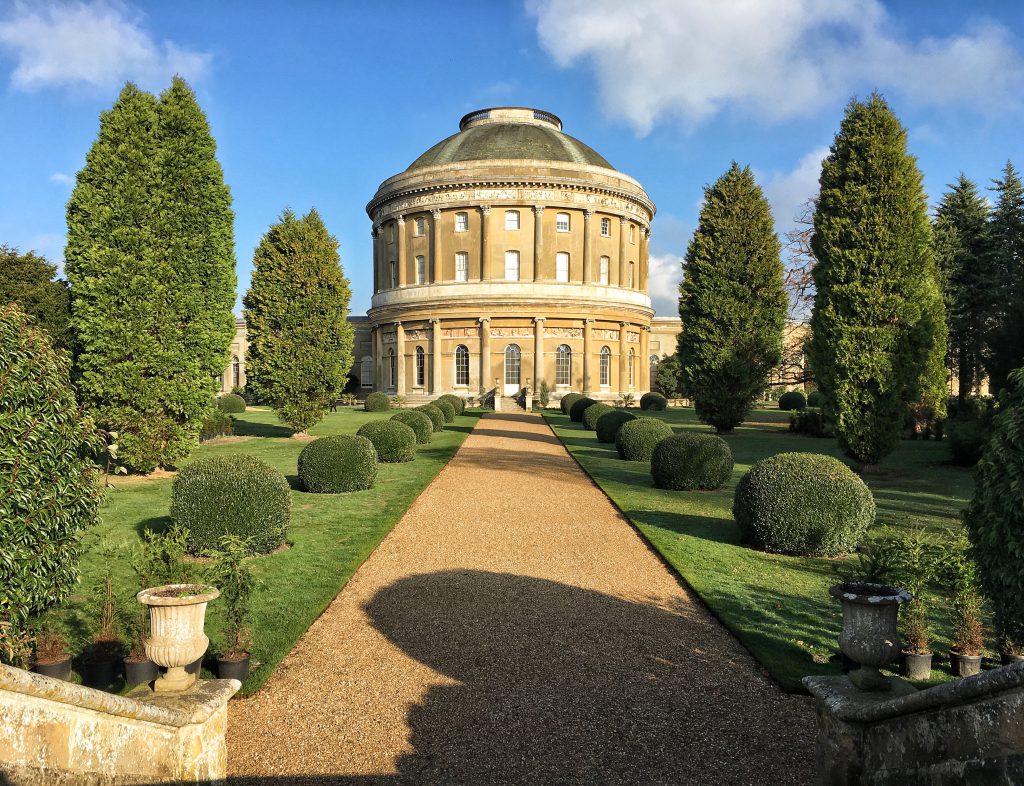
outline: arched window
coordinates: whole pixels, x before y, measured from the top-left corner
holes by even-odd
[[[556,385],[565,385],[567,386],[571,384],[571,359],[572,355],[570,347],[564,344],[558,346],[556,350],[556,355],[555,378]]]
[[[570,232],[570,217],[568,213],[556,213],[556,232]]]
[[[513,210],[507,210],[505,213],[505,230],[520,230],[520,216],[519,211]]]
[[[520,387],[521,381],[521,351],[519,345],[511,344],[505,348],[504,355],[504,381],[507,390],[512,386]]]
[[[241,386],[241,364],[239,359],[237,356],[233,356],[231,365],[232,371],[232,387],[236,388]]]
[[[610,369],[611,351],[608,346],[603,346],[600,351],[600,385],[605,386],[610,386]]]
[[[455,384],[458,386],[469,386],[469,352],[466,346],[460,345],[456,347],[455,358]]]
[[[505,251],[505,280],[512,281],[518,281],[520,278],[520,257],[518,251]]]
[[[561,282],[568,282],[570,279],[570,257],[568,253],[560,252],[556,254],[556,281]]]
[[[415,349],[415,379],[417,387],[423,387],[425,382],[425,352],[421,346],[417,346]]]
[[[629,351],[628,360],[628,383],[630,387],[634,387],[634,379],[635,357],[635,350],[631,348]]]
[[[416,256],[416,278],[417,284],[424,284],[425,282],[426,264],[424,256]]]
[[[394,388],[397,386],[397,370],[395,350],[393,348],[389,348],[388,353],[389,375],[389,387]]]
[[[601,256],[599,262],[599,281],[601,285],[609,285],[609,277],[610,261],[608,256]]]
[[[360,373],[360,386],[363,388],[373,388],[374,384],[373,377],[373,360],[372,356],[363,356],[361,360]]]

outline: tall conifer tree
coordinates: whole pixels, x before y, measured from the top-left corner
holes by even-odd
[[[918,403],[944,414],[946,332],[943,304],[931,243],[931,232],[920,172],[906,149],[906,133],[884,99],[875,94],[865,101],[851,101],[822,170],[811,246],[817,261],[813,274],[816,292],[807,351],[813,374],[822,392],[841,447],[865,468],[876,464],[898,445],[907,406]]]
[[[706,190],[699,223],[686,254],[680,292],[679,310],[682,324],[678,347],[684,388],[694,400],[698,416],[721,432],[730,432],[745,419],[755,398],[765,389],[770,371],[778,366],[782,355],[782,338],[787,307],[779,245],[770,208],[749,167],[742,168],[734,162],[728,171]]]
[[[340,263],[337,240],[330,235],[316,210],[299,219],[291,210],[285,210],[279,222],[271,226],[255,251],[251,285],[244,299],[248,335],[247,378],[258,398],[269,403],[283,421],[300,434],[321,420],[329,403],[343,391],[352,361],[354,333],[347,319],[351,292]]]
[[[1024,268],[1024,184],[1011,162],[1007,162],[1002,178],[993,184],[998,196],[991,216],[991,231],[995,257],[993,290],[995,305],[992,330],[989,340],[990,352],[987,367],[991,387],[995,392],[1006,388],[1008,375],[1013,370],[1024,366]]]
[[[45,329],[54,348],[67,349],[70,343],[69,323],[70,315],[70,296],[67,282],[56,278],[56,266],[32,251],[22,254],[16,249],[0,245],[0,305],[13,301],[40,326]]]

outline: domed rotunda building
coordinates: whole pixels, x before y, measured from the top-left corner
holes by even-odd
[[[537,109],[500,107],[473,112],[460,121],[459,132],[428,149],[404,171],[384,181],[366,208],[372,221],[374,292],[368,317],[371,353],[356,360],[363,388],[372,388],[417,401],[449,392],[468,397],[494,391],[511,397],[546,380],[555,399],[572,389],[602,400],[646,392],[650,388],[651,326],[654,313],[648,293],[648,244],[655,207],[637,180],[617,171],[598,152],[563,132],[560,118]]]

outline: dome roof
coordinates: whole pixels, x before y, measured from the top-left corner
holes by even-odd
[[[575,163],[613,169],[610,163],[586,144],[562,132],[561,120],[554,115],[540,110],[516,107],[501,107],[476,111],[465,116],[460,123],[460,131],[433,146],[416,159],[406,171],[437,165],[468,161],[506,159],[541,160]]]

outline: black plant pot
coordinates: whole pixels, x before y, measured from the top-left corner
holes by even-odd
[[[70,654],[62,660],[50,663],[36,663],[32,666],[34,671],[42,675],[66,681],[70,678],[72,667],[72,660]]]
[[[147,659],[138,661],[133,661],[126,658],[123,660],[125,680],[128,686],[132,687],[153,682],[159,675],[159,670],[156,664]]]
[[[202,667],[203,657],[201,656],[190,664],[185,666],[185,671],[190,674],[199,674]]]
[[[112,657],[97,657],[82,660],[82,674],[83,682],[86,686],[99,689],[108,689],[118,680],[121,670],[121,659]]]
[[[933,653],[922,654],[918,654],[903,652],[901,656],[903,667],[903,673],[907,678],[915,680],[929,680],[931,675]]]
[[[250,655],[247,653],[244,658],[238,659],[226,660],[222,658],[217,658],[218,672],[219,679],[236,679],[242,682],[248,677],[250,666]]]
[[[1017,663],[1024,662],[1024,655],[1017,655],[1006,653],[1001,653],[1001,666],[1008,666]]]
[[[973,656],[962,655],[951,650],[949,654],[951,667],[951,673],[957,677],[970,677],[981,672],[982,655]]]

